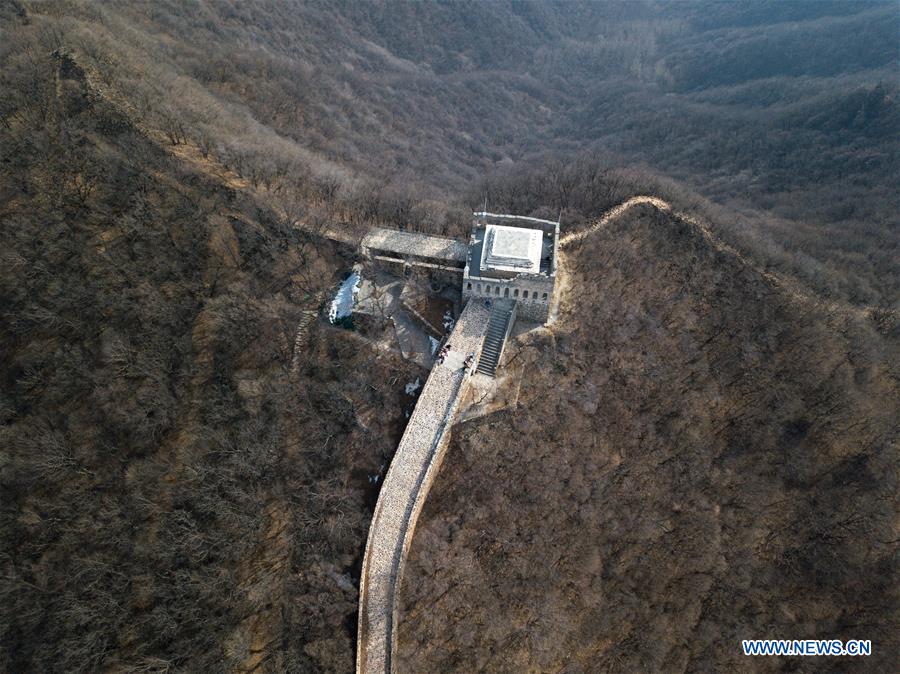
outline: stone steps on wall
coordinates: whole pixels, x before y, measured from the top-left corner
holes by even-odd
[[[501,358],[506,339],[514,319],[516,305],[515,301],[507,301],[495,300],[492,309],[483,347],[476,371],[494,377]]]

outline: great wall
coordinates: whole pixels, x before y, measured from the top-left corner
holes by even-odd
[[[540,324],[549,317],[556,275],[556,259],[559,237],[559,223],[535,218],[482,212],[474,214],[472,234],[468,243],[440,237],[376,228],[361,241],[362,253],[370,259],[406,272],[413,266],[430,274],[450,274],[459,288],[464,306],[450,334],[445,339],[446,354],[433,366],[399,444],[380,491],[369,532],[361,571],[358,631],[357,672],[395,672],[394,659],[399,591],[405,562],[417,520],[448,446],[450,430],[471,376],[493,378],[501,360],[504,345],[518,314]]]
[[[394,657],[396,648],[399,592],[405,563],[418,518],[448,446],[450,431],[471,372],[462,363],[469,353],[491,361],[490,375],[498,364],[517,309],[529,297],[514,290],[518,276],[527,282],[518,287],[534,289],[535,275],[523,274],[492,280],[470,274],[470,266],[479,266],[479,259],[473,260],[472,249],[479,253],[484,241],[470,241],[468,253],[461,243],[441,238],[376,228],[362,243],[363,251],[378,260],[463,274],[465,306],[447,342],[453,346],[444,363],[435,364],[421,393],[383,483],[370,526],[360,580],[356,667],[358,673],[385,674],[396,672]],[[674,211],[669,203],[653,196],[635,196],[611,209],[586,229],[559,237],[559,224],[535,220],[544,227],[555,224],[550,262],[542,259],[540,267],[548,270],[550,296],[545,309],[542,301],[531,305],[531,315],[553,318],[554,288],[559,249],[573,247],[633,207],[647,204],[693,226],[716,250],[738,259],[742,264],[757,269],[741,252],[714,236],[708,225],[692,215]],[[820,300],[801,287],[797,281],[767,270],[757,270],[763,278],[799,303],[814,303],[831,312],[871,318],[875,309]],[[503,311],[513,316],[499,333],[489,329]],[[472,287],[468,279],[489,280],[491,285]],[[516,216],[493,216],[515,220]],[[527,225],[530,218],[518,218]]]
[[[392,658],[396,645],[397,601],[403,568],[416,523],[431,485],[440,467],[449,439],[449,432],[468,379],[469,371],[463,360],[470,354],[479,355],[491,313],[483,300],[473,300],[468,303],[460,315],[448,340],[452,347],[443,363],[435,364],[421,392],[390,466],[379,495],[369,532],[360,582],[357,672],[393,672]]]

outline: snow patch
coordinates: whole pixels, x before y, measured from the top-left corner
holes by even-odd
[[[355,271],[342,282],[331,304],[329,311],[329,321],[333,324],[339,320],[350,316],[352,312],[360,286],[360,275]]]
[[[414,395],[417,390],[421,387],[421,383],[419,378],[417,377],[415,381],[410,383],[406,384],[405,389],[405,393],[408,395]]]
[[[443,316],[443,326],[446,332],[452,331],[452,330],[455,325],[455,320],[453,319],[451,311],[447,309]]]
[[[429,335],[431,356],[434,356],[440,344],[440,340],[436,339]]]
[[[379,469],[379,472],[373,475],[368,475],[368,480],[370,484],[377,484],[385,470],[386,464],[382,463]]]

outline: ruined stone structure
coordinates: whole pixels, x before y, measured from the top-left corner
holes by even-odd
[[[559,223],[528,217],[481,212],[475,214],[463,276],[462,292],[464,300],[473,297],[483,297],[509,299],[517,303],[517,315],[534,321],[547,322],[556,278]]]

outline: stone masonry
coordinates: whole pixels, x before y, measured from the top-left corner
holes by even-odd
[[[421,260],[430,259],[435,261],[454,262],[461,263],[465,261],[467,253],[467,247],[465,243],[454,239],[412,232],[408,232],[382,228],[373,228],[364,238],[361,243],[361,248],[366,255],[380,254],[390,254],[399,258],[411,258],[415,260]]]
[[[462,298],[490,298],[516,301],[519,316],[542,323],[548,320],[555,286],[559,232],[559,222],[506,214],[475,213],[463,275]]]
[[[432,482],[438,471],[449,440],[449,431],[467,383],[467,373],[463,366],[465,357],[472,352],[479,356],[491,313],[484,301],[476,298],[467,303],[448,339],[451,349],[443,364],[435,364],[420,395],[383,483],[370,527],[361,574],[357,658],[357,672],[385,674],[394,671],[393,658],[396,643],[397,601],[405,561],[417,520]]]

